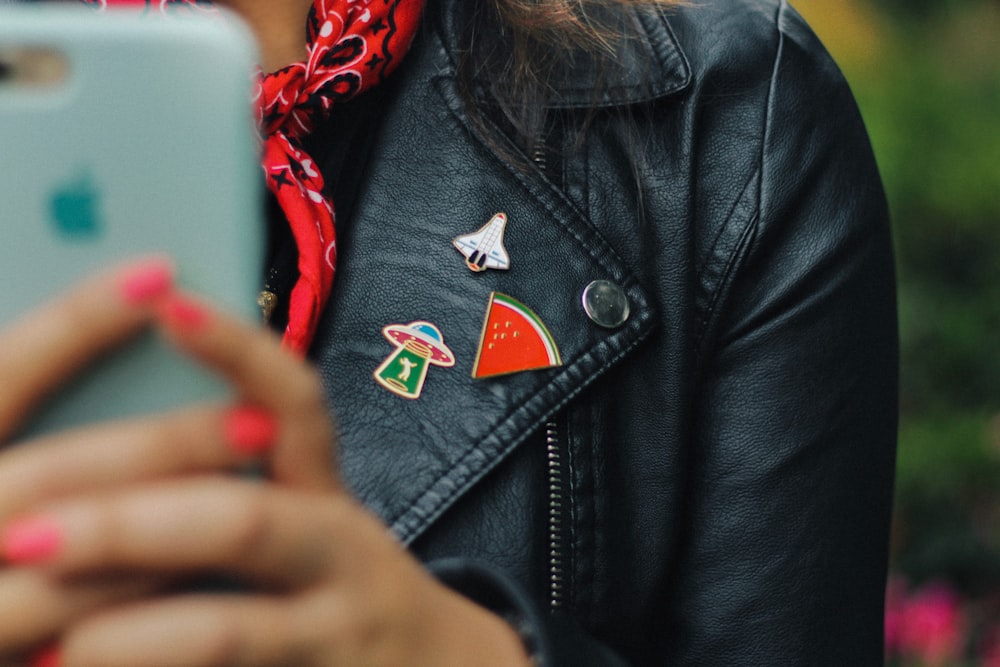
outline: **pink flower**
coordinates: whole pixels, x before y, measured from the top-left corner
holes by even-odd
[[[988,632],[980,650],[979,661],[979,667],[1000,667],[1000,624],[997,624]]]
[[[888,656],[897,656],[901,651],[901,644],[908,590],[908,584],[905,578],[897,575],[890,576],[886,591],[884,628],[885,636],[885,648]]]
[[[946,584],[937,583],[926,586],[904,600],[898,617],[893,620],[899,650],[904,655],[916,658],[928,666],[940,666],[958,660],[963,652],[966,628],[966,620],[954,590]]]

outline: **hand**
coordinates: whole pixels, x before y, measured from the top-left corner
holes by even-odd
[[[0,550],[14,567],[0,573],[0,651],[21,650],[44,638],[57,638],[61,665],[395,665],[516,665],[528,662],[515,634],[503,621],[437,583],[388,533],[386,528],[345,492],[333,473],[333,429],[325,412],[319,380],[307,365],[284,351],[271,334],[245,325],[171,290],[122,299],[122,286],[137,281],[135,267],[100,277],[0,335],[0,351],[15,339],[29,346],[24,361],[0,352],[0,374],[23,378],[0,397],[0,434],[11,434],[24,410],[90,357],[155,320],[177,346],[228,379],[240,398],[235,406],[197,406],[166,415],[92,426],[19,444],[0,458]],[[209,572],[245,581],[247,593],[171,593],[173,582]],[[264,461],[269,481],[248,480],[232,473],[249,461]],[[31,591],[34,604],[24,605],[24,591]],[[6,374],[17,367],[27,375]]]

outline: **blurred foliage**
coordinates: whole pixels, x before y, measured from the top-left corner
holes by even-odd
[[[795,3],[831,49],[854,88],[867,123],[885,181],[893,215],[898,255],[903,359],[904,417],[949,407],[967,410],[1000,408],[1000,352],[996,343],[1000,314],[1000,130],[1000,3],[990,0],[801,0]]]
[[[855,93],[869,129],[889,197],[897,249],[902,357],[902,403],[892,567],[913,582],[944,580],[974,602],[1000,597],[1000,314],[1000,3],[996,0],[792,0],[839,62]]]
[[[917,581],[945,579],[967,594],[978,595],[1000,591],[1000,461],[997,456],[998,444],[988,430],[985,438],[982,415],[954,411],[904,421],[901,431],[901,446],[898,468],[895,566]]]

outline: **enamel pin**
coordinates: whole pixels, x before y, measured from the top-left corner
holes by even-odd
[[[490,298],[479,347],[472,372],[472,378],[482,378],[558,366],[562,364],[558,349],[548,329],[537,315],[523,304],[504,294],[493,292]]]
[[[506,270],[510,268],[510,262],[508,254],[503,244],[503,238],[507,221],[506,213],[496,213],[489,222],[474,233],[457,237],[453,241],[453,246],[466,257],[466,267],[475,272],[480,272],[490,269]]]
[[[416,321],[407,325],[395,324],[384,327],[382,331],[384,336],[397,347],[396,351],[381,364],[373,373],[376,381],[391,392],[405,398],[414,399],[419,397],[430,365],[449,367],[454,365],[455,359],[450,349],[444,345],[442,335],[439,329],[429,322]]]

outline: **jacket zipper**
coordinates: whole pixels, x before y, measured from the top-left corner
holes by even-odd
[[[538,140],[535,144],[531,159],[540,171],[545,172],[547,169],[547,148],[544,140]]]
[[[550,607],[554,610],[560,609],[565,601],[565,579],[564,524],[563,459],[560,447],[559,426],[554,420],[546,423],[546,438],[549,506],[548,512],[549,590]]]
[[[565,602],[565,575],[564,524],[563,459],[560,444],[559,425],[553,420],[546,423],[546,442],[548,497],[548,516],[547,520],[548,546],[549,601],[551,609],[556,610],[562,608]],[[544,173],[547,169],[547,146],[543,137],[535,142],[531,158],[537,168]]]

